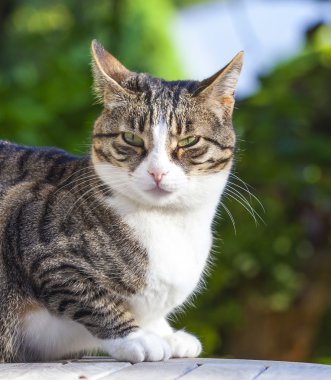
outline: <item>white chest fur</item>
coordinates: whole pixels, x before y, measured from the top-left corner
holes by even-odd
[[[179,212],[156,210],[148,210],[137,208],[124,211],[121,207],[121,214],[126,223],[132,228],[140,242],[146,247],[149,258],[149,266],[147,274],[147,284],[142,294],[136,295],[129,301],[133,312],[140,325],[147,324],[154,320],[164,317],[175,308],[181,305],[196,288],[206,263],[212,242],[211,225],[214,214],[215,206],[208,205],[198,211],[190,212]]]

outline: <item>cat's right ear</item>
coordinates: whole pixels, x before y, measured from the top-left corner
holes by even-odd
[[[241,51],[222,69],[212,76],[200,82],[200,85],[194,96],[198,96],[205,101],[211,101],[218,105],[222,106],[224,110],[231,114],[234,106],[234,94],[235,90],[242,67],[243,63],[243,59],[244,53]]]
[[[101,102],[111,103],[113,101],[120,101],[120,100],[134,95],[131,92],[123,88],[121,84],[124,81],[133,74],[118,61],[117,59],[104,49],[102,45],[97,41],[93,40],[91,45],[92,57],[92,66],[94,81],[94,89],[98,98],[99,98]]]

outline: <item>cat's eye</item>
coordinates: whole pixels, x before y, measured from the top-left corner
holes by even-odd
[[[190,136],[188,137],[183,139],[179,141],[178,142],[178,147],[183,148],[187,148],[192,146],[196,144],[197,144],[200,139],[200,137],[198,136]]]
[[[124,132],[122,135],[124,141],[128,144],[134,146],[143,148],[144,146],[144,140],[135,134],[134,134],[130,132]]]

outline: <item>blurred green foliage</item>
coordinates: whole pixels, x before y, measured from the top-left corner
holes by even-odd
[[[317,28],[300,55],[276,67],[273,72],[261,79],[261,90],[255,95],[238,103],[235,113],[235,123],[238,134],[238,156],[234,174],[249,183],[249,188],[233,175],[224,200],[236,223],[236,234],[225,211],[219,210],[222,216],[215,225],[216,241],[212,273],[207,282],[208,289],[195,298],[195,307],[189,308],[177,318],[178,327],[184,325],[202,337],[206,355],[228,355],[233,332],[244,322],[247,307],[283,314],[294,308],[298,298],[309,285],[311,264],[330,251],[330,247],[331,133],[331,27],[323,25]],[[54,145],[78,154],[88,151],[91,128],[101,106],[95,106],[91,86],[89,44],[95,37],[130,69],[149,72],[167,79],[176,79],[182,75],[169,38],[169,23],[176,7],[198,2],[193,0],[120,0],[100,0],[93,2],[74,0],[47,1],[43,0],[7,0],[0,3],[0,134],[2,138],[29,145]],[[324,316],[324,329],[314,347],[316,355],[331,357],[331,327],[331,311]],[[249,203],[254,208],[258,226],[245,208],[250,209]],[[260,198],[266,211],[258,203],[248,190]]]
[[[1,137],[32,145],[55,145],[77,153],[87,152],[91,128],[100,108],[92,106],[94,99],[91,89],[92,81],[90,70],[90,43],[93,38],[97,39],[129,68],[136,71],[149,72],[169,79],[179,76],[178,64],[169,39],[168,25],[174,9],[171,1],[163,0],[149,2],[142,0],[101,0],[90,2],[75,0],[44,1],[44,0],[10,1],[0,3],[1,26],[0,46],[1,50],[0,73],[0,125]]]

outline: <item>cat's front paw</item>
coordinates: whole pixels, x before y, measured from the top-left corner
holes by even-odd
[[[172,353],[172,357],[178,358],[189,357],[195,357],[199,356],[202,350],[202,346],[199,340],[193,335],[185,332],[186,331],[179,330],[170,335],[165,338],[169,344],[171,348]]]
[[[107,340],[103,341],[102,346],[113,358],[119,361],[127,361],[132,363],[136,363],[146,361],[160,361],[169,359],[171,356],[171,349],[169,343],[162,338],[152,333],[144,333],[140,331],[129,334],[127,337],[123,338]]]

